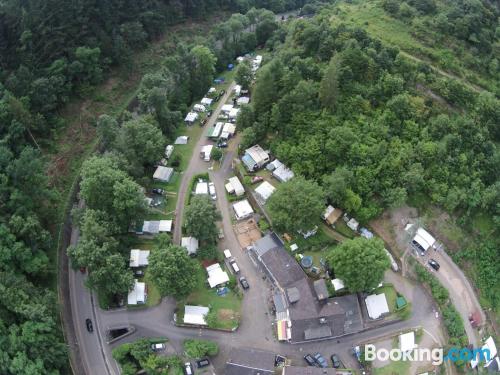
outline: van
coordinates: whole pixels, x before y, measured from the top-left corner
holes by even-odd
[[[229,249],[225,249],[224,251],[224,255],[226,259],[230,259],[232,256],[232,255]]]
[[[236,262],[234,261],[230,263],[234,271],[234,273],[238,274],[240,271],[240,270]]]

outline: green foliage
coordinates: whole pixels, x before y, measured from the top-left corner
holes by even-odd
[[[366,239],[362,237],[357,237],[354,239],[346,240],[338,246],[329,251],[326,257],[328,263],[334,270],[335,276],[343,280],[347,288],[352,292],[367,292],[374,288],[382,281],[384,273],[390,266],[390,262],[384,250],[384,243],[379,239]]]
[[[208,340],[194,339],[190,339],[185,341],[184,342],[184,350],[187,356],[191,358],[196,358],[194,359],[201,358],[207,356],[216,356],[219,350],[217,343]]]
[[[275,192],[269,199],[267,203],[267,207],[274,226],[279,230],[294,233],[300,230],[305,231],[312,229],[319,218],[324,208],[324,194],[321,188],[315,183],[307,180],[300,176],[297,176],[289,181],[279,185]],[[293,206],[293,210],[289,209]]]
[[[191,62],[190,68],[191,78],[191,92],[194,98],[201,97],[209,88],[213,80],[215,72],[216,57],[213,54],[207,47],[201,46],[195,46],[190,50]]]
[[[187,234],[196,238],[202,243],[212,245],[216,243],[217,239],[218,230],[215,222],[221,218],[215,206],[210,200],[210,198],[206,196],[194,196],[191,200],[189,205],[186,209],[185,216],[185,226]]]
[[[203,246],[198,249],[197,253],[197,257],[202,260],[213,260],[220,261],[222,257],[217,247],[213,245],[209,245],[207,246]]]
[[[162,296],[172,296],[178,299],[184,298],[190,294],[196,287],[197,283],[196,274],[199,267],[198,263],[188,256],[185,249],[176,245],[168,245],[170,246],[156,248],[149,256],[149,262],[148,271],[152,282],[156,285]]]
[[[244,89],[248,89],[250,86],[253,77],[251,68],[249,60],[245,60],[238,64],[238,65],[235,72],[235,80],[237,84],[241,85]]]
[[[220,148],[214,147],[211,152],[211,158],[214,160],[219,161],[221,160],[223,156],[223,152]]]

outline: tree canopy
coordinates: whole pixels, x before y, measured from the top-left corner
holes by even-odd
[[[194,339],[189,339],[184,341],[184,350],[187,355],[191,358],[202,358],[206,356],[214,356],[218,354],[219,349],[217,343],[208,340]]]
[[[207,196],[199,196],[199,195],[192,198],[185,212],[185,228],[187,234],[196,238],[200,241],[209,244],[215,244],[217,240],[218,230],[216,225],[216,221],[220,220],[220,215],[214,205]]]

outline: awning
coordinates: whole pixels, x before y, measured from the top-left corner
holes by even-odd
[[[287,329],[287,320],[281,320],[277,322],[277,326],[278,340],[281,341],[286,341],[290,339],[290,335],[289,334],[290,330]]]

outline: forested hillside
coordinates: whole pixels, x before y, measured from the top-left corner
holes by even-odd
[[[418,62],[404,54],[394,45],[380,40],[360,26],[337,20],[338,6],[330,6],[313,19],[293,21],[286,30],[269,41],[267,45],[274,56],[259,72],[254,92],[253,105],[244,111],[239,118],[239,126],[243,133],[243,147],[259,142],[270,147],[274,154],[297,173],[322,184],[330,203],[346,210],[364,223],[381,214],[385,208],[397,207],[416,198],[429,204],[435,204],[454,214],[462,225],[470,227],[475,214],[481,213],[489,219],[490,229],[468,249],[461,249],[457,257],[471,262],[476,283],[488,305],[499,307],[499,298],[498,235],[500,227],[500,154],[498,149],[500,116],[500,103],[493,93],[476,90],[451,77],[441,74],[424,62]],[[498,45],[498,38],[489,40],[495,33],[496,23],[481,19],[484,49]],[[497,20],[498,11],[485,2],[471,2],[483,4]],[[479,48],[474,41],[467,45],[467,54]],[[453,38],[460,38],[458,31],[449,30]],[[487,78],[498,70],[483,74]]]

